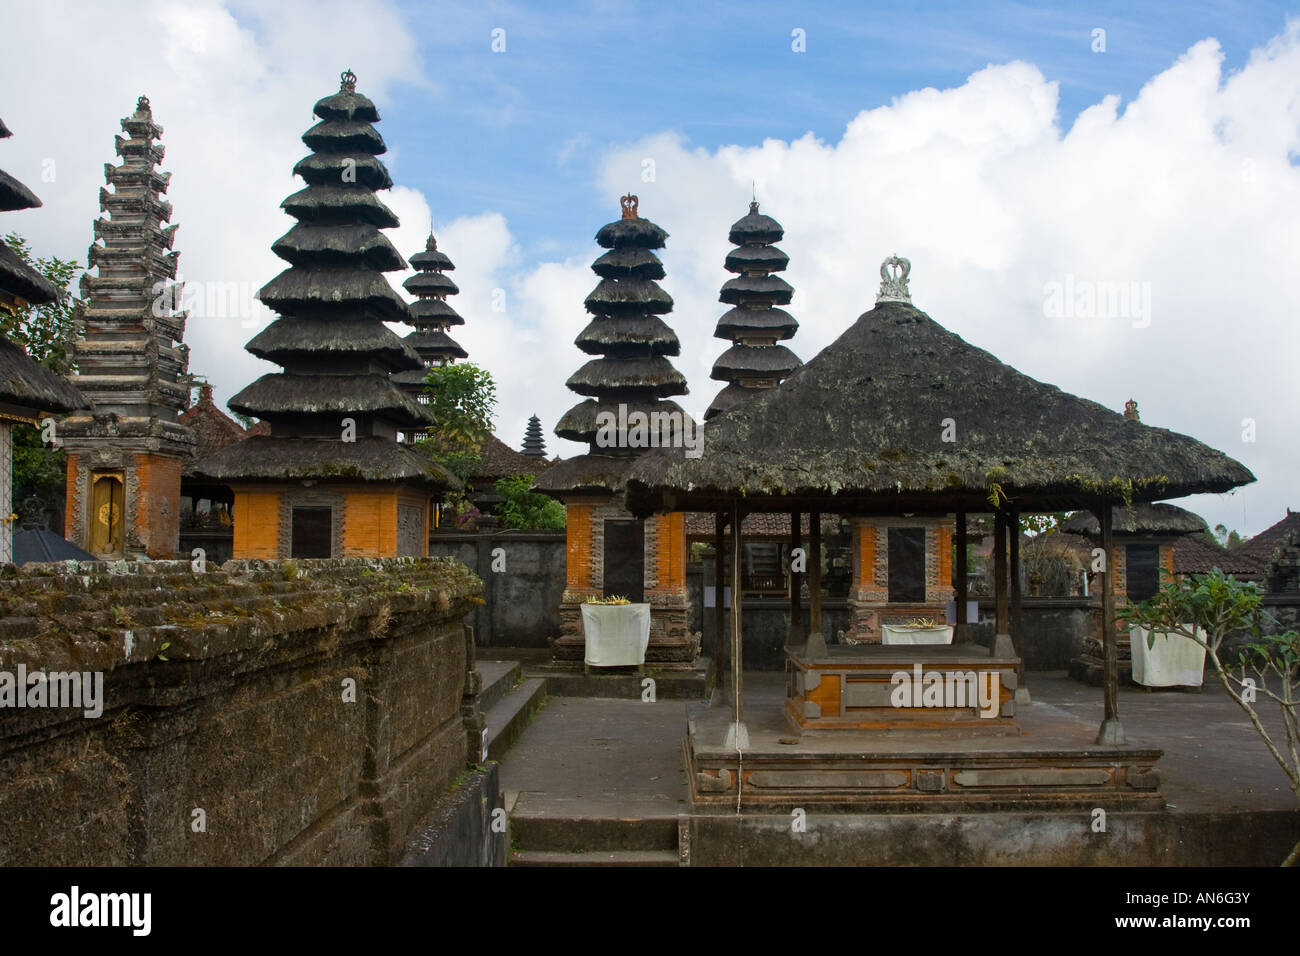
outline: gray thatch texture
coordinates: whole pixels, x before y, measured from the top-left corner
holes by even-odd
[[[664,278],[666,274],[662,263],[656,255],[648,249],[636,247],[620,247],[606,253],[595,260],[591,268],[600,278],[636,278],[648,280],[659,280]]]
[[[739,273],[749,270],[762,270],[768,272],[779,272],[788,268],[789,256],[777,247],[762,245],[741,246],[729,252],[724,261],[724,266],[728,271]]]
[[[666,243],[668,233],[653,222],[643,219],[621,219],[607,224],[598,231],[595,238],[599,246],[610,249],[617,247],[637,247],[647,249],[662,248]]]
[[[588,311],[597,314],[639,313],[665,314],[672,311],[673,299],[653,281],[639,278],[603,279],[589,295],[584,303]]]
[[[353,120],[370,123],[379,122],[379,114],[373,102],[366,97],[353,91],[340,90],[342,91],[320,99],[314,106],[313,113],[323,119]]]
[[[406,279],[402,284],[404,289],[415,295],[453,295],[459,293],[459,288],[450,277],[438,272],[422,271]]]
[[[619,404],[625,405],[628,419],[636,413],[649,416],[677,413],[683,421],[688,417],[682,408],[674,401],[665,399],[656,401],[627,401],[621,403],[615,398],[601,403],[595,399],[588,399],[567,411],[557,423],[555,431],[559,437],[577,441],[591,442],[598,429],[598,417],[603,411],[618,416]]]
[[[253,436],[230,445],[195,465],[199,475],[220,481],[263,480],[333,479],[384,482],[413,480],[443,488],[460,488],[460,481],[439,466],[412,449],[383,438],[369,437],[352,442],[323,439]]]
[[[600,396],[605,393],[631,390],[642,391],[649,390],[658,396],[686,394],[686,379],[667,358],[656,356],[629,358],[605,356],[587,362],[567,380],[566,385],[579,395]]]
[[[0,290],[22,299],[35,306],[55,302],[61,297],[61,291],[25,262],[4,242],[0,239]]]
[[[413,268],[425,270],[454,271],[455,267],[451,259],[444,253],[435,248],[421,251],[409,257],[410,264]]]
[[[362,319],[283,316],[258,333],[245,347],[252,355],[282,364],[286,360],[297,363],[323,360],[337,354],[353,352],[370,354],[395,370],[424,368],[420,357],[401,338],[381,323]]]
[[[622,489],[626,472],[636,459],[629,455],[613,455],[586,454],[554,463],[537,477],[531,487],[535,490],[555,495],[565,493],[615,493]]]
[[[385,165],[375,157],[364,152],[348,152],[344,153],[311,153],[295,165],[293,172],[310,184],[325,185],[346,184],[352,180],[370,189],[390,189],[393,184]]]
[[[728,349],[715,361],[710,378],[729,382],[749,378],[783,378],[787,376],[802,364],[798,357],[787,347],[780,345],[753,346],[737,344]]]
[[[735,305],[745,302],[754,302],[758,301],[781,305],[789,304],[793,294],[793,288],[789,283],[777,276],[758,276],[744,275],[728,281],[723,285],[719,300],[724,303]]]
[[[751,243],[768,244],[781,241],[784,235],[783,228],[776,220],[759,212],[757,202],[753,202],[747,215],[732,225],[729,234],[729,241],[733,244],[739,246]]]
[[[1204,519],[1192,512],[1168,503],[1143,503],[1134,503],[1131,507],[1117,506],[1112,508],[1112,527],[1114,533],[1126,535],[1182,535],[1208,531],[1208,527]],[[1099,522],[1091,511],[1079,511],[1069,517],[1061,526],[1061,531],[1095,538],[1100,534]]]
[[[787,339],[792,337],[799,327],[796,319],[783,309],[755,307],[737,307],[728,311],[719,319],[715,332],[715,337],[733,339],[739,334],[751,331],[777,331],[779,339]]]
[[[293,264],[307,267],[328,268],[334,265],[352,266],[358,260],[378,271],[398,271],[406,269],[406,263],[387,237],[374,226],[366,223],[354,225],[328,225],[303,222],[297,224],[272,245],[272,251],[280,258]]]
[[[320,268],[306,268],[293,266],[279,274],[259,291],[257,299],[279,312],[291,312],[305,307],[340,306],[371,309],[373,316],[386,321],[405,321],[407,317],[407,304],[390,286],[382,273],[360,267]]]
[[[5,171],[0,169],[0,211],[13,211],[40,207],[42,204],[39,198],[24,185]]]
[[[410,303],[408,309],[412,322],[417,325],[427,323],[441,326],[464,325],[464,320],[449,303],[444,300],[429,298]]]
[[[1189,437],[1129,420],[1102,406],[1031,379],[946,330],[918,308],[887,301],[861,316],[845,333],[779,386],[717,417],[705,428],[703,456],[695,460],[661,450],[646,454],[629,475],[628,503],[643,513],[665,507],[665,495],[707,508],[740,493],[752,504],[757,497],[799,495],[836,499],[856,498],[889,508],[949,508],[958,501],[973,509],[1000,491],[1021,508],[1059,509],[1126,495],[1137,501],[1225,491],[1255,479],[1245,466]],[[945,419],[955,422],[955,442],[943,441]]]
[[[647,346],[653,354],[674,356],[680,354],[680,343],[677,336],[664,320],[655,315],[621,316],[616,318],[596,317],[577,336],[575,343],[582,352],[599,355],[617,351],[625,346]]]
[[[269,373],[244,388],[228,402],[228,407],[237,412],[271,420],[289,414],[336,415],[342,417],[360,414],[376,414],[404,426],[430,426],[437,423],[431,413],[400,390],[384,375],[355,373],[346,375]]]
[[[379,228],[396,228],[400,222],[394,213],[363,184],[337,185],[313,184],[287,197],[281,205],[285,212],[299,221],[311,221],[322,220],[327,223],[350,220],[354,223],[367,222]]]
[[[446,332],[436,328],[432,329],[418,329],[404,337],[403,341],[420,355],[431,352],[452,355],[458,358],[466,358],[468,353],[453,339]]]
[[[303,134],[302,140],[312,151],[337,153],[354,151],[377,155],[386,153],[386,146],[379,132],[367,121],[328,119],[318,123]]]
[[[35,362],[17,345],[0,334],[0,403],[32,411],[32,418],[42,413],[65,413],[91,406],[84,396],[65,379]]]

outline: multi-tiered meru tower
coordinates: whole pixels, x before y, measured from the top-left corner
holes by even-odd
[[[115,137],[120,165],[104,164],[108,188],[100,189],[101,216],[94,224],[95,242],[88,251],[88,266],[99,274],[82,276],[81,293],[86,300],[72,354],[78,369],[71,381],[93,404],[93,410],[75,412],[58,429],[67,457],[66,539],[101,558],[173,558],[178,546],[181,469],[194,438],[177,417],[189,405],[188,348],[182,343],[186,314],[178,309],[181,286],[175,282],[179,253],[171,250],[177,225],[169,225],[173,208],[164,198],[171,175],[161,171],[163,129],[154,122],[148,97],[140,96],[134,113],[120,122],[126,136]]]

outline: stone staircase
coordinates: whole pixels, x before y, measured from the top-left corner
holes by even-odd
[[[675,816],[600,817],[568,815],[534,815],[509,805],[512,850],[509,860],[509,866],[571,866],[674,867],[681,865],[679,850],[679,818]]]
[[[546,680],[524,677],[521,664],[516,661],[480,661],[476,667],[483,678],[483,689],[480,696],[480,705],[486,720],[487,744],[487,759],[498,761],[523,732],[529,721],[546,699]]]

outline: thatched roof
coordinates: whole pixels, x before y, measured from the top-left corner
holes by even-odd
[[[532,486],[534,490],[554,495],[591,493],[606,494],[615,493],[623,489],[626,473],[636,460],[632,455],[602,455],[589,453],[553,463],[546,471],[537,477]],[[564,436],[557,425],[556,433]]]
[[[1128,495],[1137,501],[1225,491],[1255,479],[1245,466],[1194,439],[1130,420],[1100,405],[1030,378],[952,333],[908,303],[883,300],[780,386],[717,416],[705,429],[703,456],[687,460],[679,450],[649,451],[629,474],[628,503],[643,514],[666,508],[714,508],[743,493],[749,507],[787,508],[792,495],[820,499],[823,506],[856,498],[858,506],[904,510],[989,510],[989,496],[1008,495],[1020,509],[1061,510]],[[956,442],[943,442],[944,421],[954,420]]]
[[[370,125],[371,120],[325,119],[303,133],[302,140],[311,150],[323,152],[344,152],[357,151],[377,155],[386,153],[386,146],[379,132]]]
[[[398,271],[406,268],[406,263],[388,239],[375,226],[365,223],[353,225],[323,225],[304,222],[297,224],[272,245],[272,250],[278,257],[295,265],[327,265],[332,258],[344,266],[360,260],[370,267],[380,271]]]
[[[1131,507],[1120,505],[1112,508],[1112,529],[1114,534],[1153,536],[1182,535],[1208,531],[1208,527],[1203,518],[1187,510],[1168,503],[1134,503]],[[1097,518],[1091,511],[1079,511],[1069,517],[1061,526],[1062,531],[1094,538],[1100,535],[1100,527]]]
[[[721,381],[735,381],[748,378],[763,377],[784,378],[801,365],[801,361],[791,350],[782,345],[770,345],[756,346],[737,344],[723,352],[715,362],[710,377]]]
[[[429,271],[418,272],[401,283],[404,289],[415,295],[453,295],[459,293],[459,288],[450,277],[438,272]]]
[[[356,222],[365,222],[380,228],[393,228],[399,226],[399,219],[363,182],[353,184],[311,184],[286,198],[281,205],[285,212],[301,221],[323,221],[328,223],[345,217]]]
[[[381,437],[364,437],[352,442],[323,439],[252,436],[230,445],[199,463],[196,470],[200,476],[224,482],[317,479],[357,480],[378,482],[415,481],[444,488],[461,486],[459,481],[439,466],[410,448]]]
[[[61,295],[60,290],[47,280],[36,270],[25,262],[4,242],[0,240],[0,292],[19,298],[32,305],[40,305],[57,301]]]
[[[589,361],[569,377],[566,383],[571,390],[579,394],[598,397],[610,392],[629,390],[643,392],[648,390],[659,397],[686,393],[686,379],[667,358],[658,355],[632,358],[605,356]]]
[[[432,414],[397,387],[387,376],[373,373],[340,375],[321,374],[268,373],[244,388],[229,401],[229,407],[236,412],[270,420],[295,414],[348,416],[358,414],[375,414],[402,426],[427,427],[436,424]]]
[[[331,267],[308,268],[292,265],[262,287],[256,298],[279,313],[316,307],[357,309],[363,306],[371,310],[371,317],[384,321],[406,321],[407,304],[390,286],[382,273],[364,268]]]
[[[601,278],[613,278],[617,279],[634,278],[645,280],[657,280],[665,278],[666,273],[660,259],[649,249],[638,247],[622,247],[613,249],[596,259],[590,268]]]
[[[30,411],[35,418],[42,413],[65,413],[91,406],[84,396],[64,378],[32,360],[24,350],[4,336],[0,334],[0,403]]]
[[[350,318],[317,316],[313,317],[283,316],[265,328],[246,344],[245,349],[255,356],[282,364],[286,361],[298,363],[350,352],[365,353],[396,370],[423,369],[423,364],[416,352],[397,335],[381,323]]]
[[[742,534],[745,541],[761,538],[774,539],[788,542],[791,537],[791,524],[789,512],[760,512],[746,515],[742,518]],[[687,538],[714,540],[716,533],[715,526],[716,514],[712,512],[688,512],[684,520]],[[823,539],[840,534],[840,515],[823,513],[820,516],[820,532]],[[801,513],[801,535],[804,542],[809,541],[811,525],[809,513]],[[731,531],[729,522],[724,529],[724,539],[729,539]]]
[[[526,428],[524,440],[522,444],[522,454],[538,461],[539,466],[544,467],[549,464],[545,457],[545,441],[540,421],[536,415],[531,415]]]
[[[412,324],[443,327],[455,325],[462,325],[466,322],[446,300],[435,298],[425,298],[409,304],[408,309]]]
[[[589,354],[601,355],[618,351],[623,347],[631,345],[648,346],[652,353],[658,355],[675,356],[680,353],[680,342],[674,331],[657,315],[621,316],[616,319],[605,317],[594,318],[577,336],[574,344],[582,351]]]
[[[5,171],[0,169],[0,211],[13,211],[40,207],[42,204],[39,198],[24,185]]]
[[[310,184],[329,185],[348,182],[350,177],[370,189],[387,189],[394,185],[384,164],[373,156],[364,152],[346,152],[342,153],[311,153],[295,165],[293,172]]]
[[[185,477],[193,476],[195,462],[215,453],[236,442],[245,439],[248,434],[244,427],[222,411],[215,404],[211,385],[203,384],[198,402],[180,414],[178,421],[189,429],[195,441],[183,470]]]

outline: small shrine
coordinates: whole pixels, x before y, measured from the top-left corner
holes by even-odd
[[[1159,806],[1158,750],[1127,739],[1118,706],[1118,659],[1115,627],[1103,627],[1104,718],[1095,738],[1053,736],[1049,723],[1030,735],[1019,724],[1022,684],[1017,585],[1021,515],[1079,509],[1097,515],[1101,547],[1112,551],[1117,504],[1224,491],[1255,480],[1243,465],[1187,436],[1147,426],[1028,377],[948,331],[911,303],[908,260],[886,259],[877,304],[786,380],[719,415],[708,426],[707,454],[693,458],[675,449],[655,449],[638,458],[624,475],[625,503],[633,514],[650,516],[684,509],[723,513],[731,530],[730,679],[713,707],[688,722],[685,749],[693,804],[727,809],[830,806],[912,809],[993,809],[1015,806]],[[816,562],[810,562],[808,632],[787,645],[785,700],[746,711],[744,688],[745,595],[743,587],[744,517],[757,512],[808,513],[813,536],[826,512],[856,521],[855,626],[840,643],[823,633]],[[989,648],[962,640],[961,625],[932,620],[889,621],[889,610],[935,616],[946,602],[965,607],[967,515],[994,516],[995,634]],[[1114,565],[1100,587],[1103,621],[1116,620]]]
[[[679,339],[662,317],[673,309],[672,299],[658,284],[666,272],[654,250],[665,247],[667,232],[638,214],[639,197],[627,194],[621,198],[622,217],[600,228],[595,239],[606,252],[591,265],[600,281],[584,303],[592,318],[575,340],[578,349],[594,357],[567,380],[569,389],[587,398],[563,414],[555,429],[559,437],[588,444],[589,452],[554,464],[532,486],[563,501],[567,515],[567,556],[566,587],[560,608],[561,632],[552,647],[558,661],[582,661],[585,647],[581,609],[587,598],[617,596],[649,605],[651,620],[646,662],[689,667],[698,654],[698,641],[688,630],[689,595],[686,585],[686,545],[683,513],[666,513],[644,520],[629,513],[621,501],[624,472],[648,448],[683,446],[696,436],[696,425],[670,397],[687,394],[686,380],[668,358],[680,353]]]
[[[1112,511],[1113,542],[1106,558],[1111,572],[1107,577],[1117,608],[1147,600],[1157,592],[1165,575],[1174,575],[1176,567],[1175,554],[1189,537],[1209,532],[1205,520],[1190,511],[1168,503],[1138,503],[1116,506]],[[1070,673],[1076,679],[1099,685],[1104,679],[1104,644],[1099,594],[1094,594],[1094,606],[1090,629],[1080,656],[1070,661]],[[1084,536],[1094,545],[1100,545],[1100,528],[1096,515],[1079,511],[1065,520],[1060,531]],[[1129,635],[1125,627],[1117,630],[1119,680],[1130,681],[1132,665]],[[1125,419],[1138,421],[1136,403],[1131,400],[1126,404]]]
[[[86,301],[73,350],[77,371],[70,380],[94,405],[66,418],[59,431],[67,456],[66,539],[102,559],[173,558],[178,550],[180,524],[179,505],[182,469],[194,447],[194,437],[178,417],[189,404],[188,349],[182,342],[187,314],[179,309],[183,284],[175,282],[179,253],[173,249],[175,233],[171,204],[164,199],[171,173],[161,171],[163,128],[154,121],[148,97],[140,96],[134,112],[120,122],[126,136],[115,137],[119,165],[104,164],[108,189],[100,189],[100,207],[107,215],[96,220],[87,264],[98,273],[82,275],[81,292]]]
[[[307,185],[281,205],[298,223],[271,247],[289,266],[259,291],[259,298],[279,317],[247,343],[246,350],[283,368],[263,376],[230,399],[229,408],[269,422],[270,433],[240,440],[196,463],[196,474],[227,483],[234,493],[234,558],[303,558],[427,556],[432,501],[457,480],[428,459],[398,442],[399,432],[436,424],[427,410],[389,376],[426,367],[419,354],[383,324],[410,321],[407,305],[383,276],[407,265],[380,229],[397,227],[398,219],[375,194],[393,184],[379,156],[387,149],[374,124],[380,120],[373,102],[356,91],[356,76],[343,73],[339,91],[316,102],[313,112],[320,121],[302,136],[311,153],[293,168]]]
[[[546,462],[546,449],[542,426],[539,417],[534,414],[529,418],[521,448],[522,454],[531,458],[535,458],[542,462]]]

